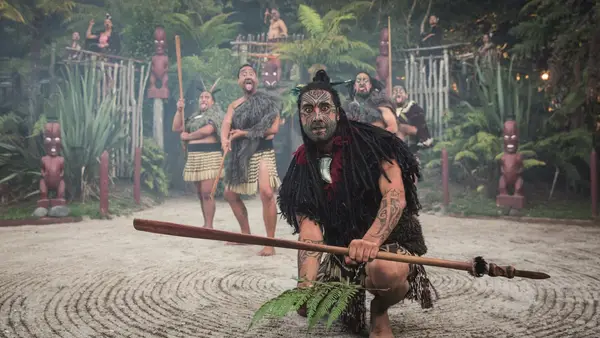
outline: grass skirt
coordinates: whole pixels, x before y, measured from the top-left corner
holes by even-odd
[[[222,159],[222,153],[220,149],[220,144],[190,144],[188,147],[188,151],[186,164],[184,168],[183,175],[184,181],[189,182],[198,182],[212,179],[216,179],[219,174],[219,169]]]
[[[277,171],[276,158],[274,149],[261,150],[252,155],[249,161],[248,174],[248,178],[247,182],[235,185],[232,185],[226,182],[226,189],[239,194],[246,195],[253,195],[257,193],[258,189],[259,169],[261,161],[265,161],[268,168],[269,176],[269,184],[273,190],[277,190],[281,184]],[[234,165],[232,162],[230,165]]]

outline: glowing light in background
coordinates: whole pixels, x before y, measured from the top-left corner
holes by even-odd
[[[550,76],[549,72],[546,71],[541,74],[541,79],[545,81],[547,81],[548,80]]]

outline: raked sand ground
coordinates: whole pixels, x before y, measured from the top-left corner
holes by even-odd
[[[165,236],[134,231],[131,217],[104,221],[88,221],[70,224],[0,228],[0,337],[350,337],[335,326],[330,332],[319,327],[307,334],[305,320],[294,314],[275,322],[265,322],[248,332],[247,327],[254,312],[262,303],[295,285],[296,261],[295,251],[279,249],[275,257],[259,257],[254,254],[261,248],[250,246],[226,246],[221,242]],[[598,304],[600,300],[600,228],[461,219],[421,215],[429,251],[428,256],[464,261],[481,254],[489,261],[501,264],[513,264],[518,268],[548,272],[553,278],[543,281],[483,277],[475,280],[465,272],[429,267],[428,272],[440,295],[434,309],[425,311],[413,303],[397,305],[391,311],[395,337],[600,337]],[[200,210],[194,197],[171,199],[161,206],[139,213],[134,216],[201,226]],[[238,231],[238,226],[228,206],[219,202],[215,224],[218,229]],[[263,235],[262,213],[259,200],[247,201],[253,233]],[[276,236],[294,240],[289,225],[280,220]]]

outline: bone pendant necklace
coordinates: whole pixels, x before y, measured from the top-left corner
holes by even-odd
[[[332,158],[328,156],[327,157],[323,157],[319,159],[319,167],[321,176],[324,181],[328,183],[332,183],[331,172],[330,173]]]

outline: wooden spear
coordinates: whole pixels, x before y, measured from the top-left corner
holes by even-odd
[[[344,255],[349,255],[349,248],[332,246],[296,241],[278,239],[204,228],[159,221],[140,219],[133,219],[133,225],[136,230],[160,234],[192,238],[196,238],[274,247]],[[488,263],[480,257],[476,257],[472,262],[463,262],[438,259],[384,252],[378,252],[376,259],[415,264],[425,265],[467,271],[473,275],[480,277],[486,274],[493,277],[501,276],[509,278],[518,277],[534,279],[544,279],[551,278],[548,274],[541,272],[518,270],[511,266],[502,267],[492,263]]]
[[[182,76],[182,68],[181,53],[180,36],[176,34],[175,38],[176,52],[177,64],[179,91],[179,99],[182,100],[184,99],[183,85]],[[182,111],[181,115],[182,131],[185,131],[185,122],[184,111]],[[186,146],[184,145],[186,145],[184,141],[182,141],[182,146],[185,151]]]

